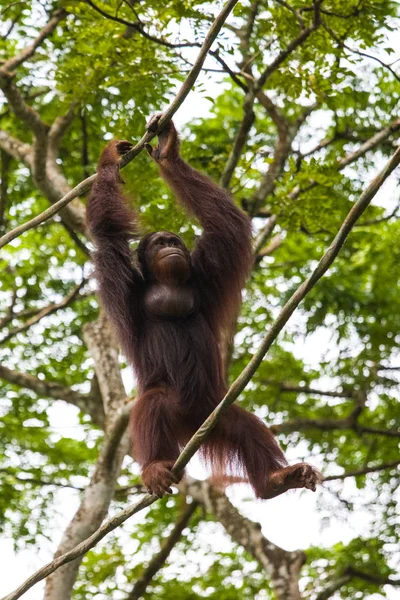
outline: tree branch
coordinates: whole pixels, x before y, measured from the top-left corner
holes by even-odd
[[[2,66],[0,69],[0,86],[13,112],[34,134],[40,140],[46,139],[48,128],[42,120],[38,112],[28,105],[26,103],[23,97],[16,86],[13,82],[13,76]]]
[[[244,69],[242,73],[249,81],[249,95],[255,96],[274,122],[277,128],[278,134],[278,138],[274,152],[273,160],[262,179],[257,191],[254,194],[250,202],[252,216],[256,214],[260,206],[264,201],[266,197],[272,193],[276,185],[278,179],[284,168],[295,135],[302,122],[299,121],[291,125],[280,110],[267,95],[261,90],[268,78],[297,47],[303,43],[314,30],[320,25],[317,7],[313,23],[310,27],[302,31],[296,39],[292,41],[264,71],[257,81],[255,80],[248,65]],[[314,4],[316,7],[320,5],[320,0]]]
[[[324,20],[322,23],[323,27],[332,38],[337,42],[340,47],[345,49],[352,54],[355,54],[368,59],[378,62],[381,66],[385,68],[393,75],[396,80],[400,82],[400,77],[394,70],[391,65],[384,62],[380,58],[350,47],[331,30]]]
[[[242,74],[249,82],[249,87],[239,84],[247,91],[243,106],[244,114],[232,151],[229,157],[220,181],[222,187],[228,188],[234,171],[238,163],[249,133],[255,118],[253,107],[255,98],[257,98],[277,127],[280,141],[284,141],[287,137],[289,132],[289,123],[279,109],[265,93],[258,87],[252,74],[250,63],[248,57],[250,39],[259,5],[259,2],[253,2],[251,8],[249,19],[243,34],[240,35],[243,58],[241,62]],[[279,150],[277,147],[276,156],[278,161]],[[282,161],[286,160],[287,154]],[[228,73],[232,76],[232,72]]]
[[[366,227],[371,226],[378,225],[384,222],[386,222],[393,218],[397,217],[398,214],[400,210],[400,201],[398,201],[398,203],[396,207],[388,214],[380,218],[372,219],[367,220],[362,223],[359,224],[360,227]]]
[[[0,152],[0,232],[4,231],[6,226],[5,219],[5,215],[8,203],[8,196],[9,174],[10,163],[12,158],[8,153],[1,149]]]
[[[282,242],[282,236],[281,234],[277,234],[272,238],[271,242],[258,253],[255,259],[257,263],[261,261],[264,257],[269,256],[275,252],[280,246]]]
[[[319,419],[309,418],[297,418],[283,423],[272,425],[270,428],[274,434],[285,433],[290,433],[296,431],[304,431],[318,429],[322,431],[328,431],[352,429],[354,428],[354,420],[350,417],[342,419],[327,419],[323,418]]]
[[[113,415],[117,414],[121,407],[121,399],[125,399],[126,395],[120,374],[119,355],[118,345],[116,340],[114,331],[105,315],[101,312],[99,318],[95,321],[87,323],[83,329],[83,337],[95,364],[95,370],[103,401],[104,410],[106,415],[106,428],[107,430],[108,421],[112,421]]]
[[[67,12],[62,9],[55,12],[53,16],[39,34],[32,44],[28,46],[17,55],[9,59],[3,64],[2,68],[9,72],[11,72],[32,56],[36,50],[42,43],[53,31],[61,20],[65,19]]]
[[[329,600],[335,592],[355,578],[358,578],[381,586],[385,585],[400,586],[400,580],[387,577],[381,577],[377,575],[371,574],[349,566],[340,577],[330,583],[316,596],[315,600]]]
[[[50,128],[48,135],[48,141],[49,149],[51,157],[55,160],[56,159],[60,143],[63,137],[75,116],[78,105],[78,101],[73,101],[67,112],[63,115],[58,116],[54,121]]]
[[[270,428],[272,432],[276,434],[283,433],[289,433],[300,430],[304,431],[318,429],[322,431],[348,430],[352,430],[359,434],[368,433],[378,435],[382,435],[390,437],[400,437],[400,430],[373,428],[359,424],[357,420],[359,415],[357,408],[357,414],[353,411],[347,418],[341,419],[326,419],[300,418],[291,420],[280,424],[272,425]]]
[[[278,179],[284,168],[288,156],[290,152],[293,140],[307,113],[305,110],[303,117],[291,125],[272,100],[261,90],[270,76],[286,59],[295,49],[305,42],[309,35],[319,27],[321,21],[319,7],[323,0],[314,0],[314,16],[312,25],[302,31],[266,68],[258,80],[254,81],[249,72],[243,74],[251,79],[253,82],[250,87],[260,103],[277,126],[278,134],[278,139],[274,152],[273,159],[258,188],[254,194],[250,202],[251,208],[251,214],[254,216],[258,211],[261,205],[265,200],[274,190]]]
[[[23,484],[29,484],[40,487],[45,486],[52,486],[67,489],[71,489],[79,491],[84,491],[85,488],[77,486],[70,484],[65,484],[60,482],[41,479],[42,478],[32,477],[30,472],[19,468],[17,473],[15,468],[7,467],[1,467],[0,472],[10,476]],[[25,477],[22,477],[19,473],[24,473]]]
[[[313,148],[306,152],[299,152],[301,151],[296,152],[297,158],[298,163],[304,159],[327,147],[336,141],[345,138],[344,134],[337,133],[333,136],[329,138],[325,138],[320,142]]]
[[[14,137],[4,130],[0,129],[0,148],[6,152],[11,156],[17,160],[22,162],[30,168],[32,167],[33,161],[33,150],[31,146],[22,142],[18,139]]]
[[[357,578],[374,583],[380,585],[385,585],[400,586],[400,579],[393,579],[389,577],[383,577],[362,571],[356,568],[349,566],[346,570],[346,574],[350,575],[353,578]]]
[[[53,303],[39,310],[23,324],[17,327],[10,329],[4,338],[0,340],[0,345],[4,344],[17,334],[25,331],[45,317],[50,315],[61,309],[65,308],[72,303],[75,299],[79,298],[79,292],[86,283],[88,281],[84,278],[81,283],[73,289],[71,293],[64,298],[60,303]],[[20,318],[20,314],[12,313],[9,320]],[[6,325],[6,323],[2,322],[0,327]]]
[[[68,387],[55,382],[46,381],[25,373],[10,369],[5,366],[0,364],[0,378],[12,384],[32,390],[39,396],[62,400],[76,406],[85,413],[89,414],[96,425],[103,426],[104,415],[102,412],[102,408],[91,394],[81,394]]]
[[[160,552],[153,556],[146,568],[136,581],[132,590],[127,597],[127,600],[139,600],[144,594],[149,584],[156,573],[162,568],[169,556],[172,550],[179,540],[190,519],[198,506],[198,502],[194,500],[190,503],[186,505],[185,509],[178,518],[171,532],[168,537],[162,540]]]
[[[400,464],[400,460],[397,460],[370,467],[366,467],[353,471],[349,471],[339,475],[333,475],[324,477],[324,482],[328,481],[341,480],[345,479],[349,477],[355,477],[379,471],[388,469],[392,469]]]
[[[236,167],[239,161],[249,133],[255,119],[255,114],[253,110],[254,96],[252,92],[249,92],[244,99],[243,108],[243,118],[236,136],[234,144],[223,172],[220,180],[220,184],[223,188],[228,189],[231,180]]]
[[[60,217],[60,223],[64,228],[73,242],[81,251],[86,257],[91,258],[91,252],[72,227],[70,223]]]
[[[271,215],[266,224],[262,229],[255,240],[253,246],[253,252],[256,257],[272,234],[277,222],[277,218],[275,215]]]
[[[369,151],[377,146],[386,139],[393,133],[400,129],[400,118],[397,118],[391,123],[389,125],[378,132],[368,140],[362,144],[360,146],[357,150],[347,155],[338,162],[337,167],[340,171],[359,158],[364,155]]]
[[[50,87],[42,87],[36,89],[31,93],[24,97],[24,101],[26,104],[28,100],[34,100],[39,97],[45,95],[50,91]],[[11,110],[9,106],[6,106],[2,112],[0,114],[0,119],[10,114]]]
[[[349,399],[354,398],[355,394],[350,391],[325,391],[318,389],[306,386],[300,385],[295,385],[288,382],[282,381],[264,380],[263,378],[262,383],[264,384],[277,387],[279,391],[286,392],[303,393],[313,395],[313,394],[336,398],[347,398]]]
[[[0,67],[0,87],[8,101],[10,107],[14,113],[34,134],[34,142],[29,152],[21,157],[31,170],[34,181],[38,188],[51,203],[58,201],[62,195],[70,189],[57,164],[55,154],[59,140],[71,118],[70,114],[55,120],[52,130],[44,123],[39,113],[28,105],[13,80],[14,76],[12,70],[32,56],[44,39],[50,35],[57,25],[68,14],[63,10],[59,10],[49,21],[32,44],[15,57],[8,60]],[[64,210],[62,216],[68,224],[80,231],[84,231],[85,220],[84,215],[84,206],[76,201],[73,205]],[[52,144],[49,149],[49,140]]]
[[[249,202],[251,209],[251,215],[255,215],[266,198],[272,193],[276,186],[279,177],[283,171],[285,164],[291,150],[293,140],[297,132],[297,124],[291,125],[278,108],[266,94],[260,90],[257,91],[257,82],[253,88],[257,98],[277,127],[278,137],[276,145],[274,150],[273,159],[262,179],[258,188]]]
[[[283,137],[287,134],[289,127],[289,122],[277,106],[264,91],[260,90],[256,94],[257,99],[266,111],[269,116],[273,121],[277,127],[278,132],[281,137]]]
[[[219,49],[215,50],[208,53],[222,66],[224,72],[228,74],[231,78],[241,89],[247,93],[248,87],[241,81],[237,75],[229,66],[223,58],[219,55]]]
[[[400,429],[395,430],[391,429],[383,429],[371,427],[360,425],[356,423],[353,428],[356,432],[360,434],[365,433],[370,433],[376,435],[382,435],[390,437],[400,437]]]
[[[95,4],[92,0],[80,0],[82,1],[90,6],[100,15],[107,19],[124,25],[128,28],[137,32],[147,39],[170,49],[199,46],[199,44],[189,42],[185,43],[175,43],[169,42],[163,38],[158,38],[146,32],[143,24],[139,19],[136,21],[130,21],[112,14],[108,13]]]
[[[398,118],[391,123],[389,125],[378,132],[368,140],[362,144],[360,146],[356,151],[349,153],[335,164],[338,171],[341,171],[350,164],[357,160],[368,152],[376,147],[393,133],[400,129],[400,119]],[[311,179],[309,185],[303,189],[299,187],[294,188],[288,195],[291,200],[296,199],[302,192],[311,190],[320,184]]]
[[[337,591],[344,585],[349,582],[353,578],[349,575],[344,575],[330,583],[316,596],[315,600],[327,600]]]
[[[118,357],[118,349],[110,330],[110,326],[104,317],[100,316],[99,320],[85,326],[83,335],[95,364],[95,369],[105,414],[105,440],[99,455],[89,484],[84,491],[80,505],[64,533],[55,556],[65,553],[91,535],[100,525],[106,515],[114,493],[122,462],[129,448],[129,439],[126,431],[129,415],[127,408],[125,390],[122,382]],[[66,600],[71,597],[81,559],[78,557],[75,561],[52,574],[46,583],[44,600],[58,600],[62,598]]]

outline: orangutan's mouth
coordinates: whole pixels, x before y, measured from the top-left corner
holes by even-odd
[[[171,252],[162,257],[161,256],[161,260],[175,256],[177,256],[181,258],[184,258],[184,256],[182,252],[176,251],[172,251],[174,252]]]

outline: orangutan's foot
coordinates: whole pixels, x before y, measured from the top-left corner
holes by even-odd
[[[306,463],[298,463],[298,464],[286,467],[273,472],[270,476],[268,484],[260,497],[267,499],[275,497],[291,489],[300,488],[305,488],[316,492],[316,486],[323,481],[323,475],[314,467]]]

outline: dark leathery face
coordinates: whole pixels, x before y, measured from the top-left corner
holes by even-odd
[[[143,238],[138,247],[138,254],[146,279],[165,283],[178,284],[185,283],[189,278],[191,273],[190,254],[181,238],[172,232],[164,231],[149,234]]]

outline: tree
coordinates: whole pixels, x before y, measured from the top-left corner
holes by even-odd
[[[1,258],[1,351],[2,409],[1,526],[19,548],[40,545],[42,539],[53,534],[50,518],[71,488],[80,498],[79,508],[62,537],[56,555],[66,553],[97,530],[108,513],[124,508],[142,492],[125,431],[129,405],[121,376],[122,360],[105,316],[98,312],[84,214],[85,194],[101,147],[111,138],[141,139],[148,115],[165,108],[174,97],[176,85],[186,81],[173,113],[192,87],[209,103],[209,115],[194,118],[184,129],[182,151],[187,159],[231,190],[234,197],[254,219],[255,265],[235,333],[226,337],[226,360],[238,394],[245,385],[240,375],[266,339],[274,342],[239,401],[268,420],[282,444],[320,461],[327,478],[319,497],[321,514],[351,519],[363,508],[369,516],[367,528],[348,543],[289,552],[268,541],[257,523],[244,517],[226,496],[208,483],[188,479],[177,492],[119,528],[84,557],[53,571],[47,580],[44,599],[105,597],[114,598],[276,598],[280,600],[381,597],[395,586],[396,505],[399,423],[400,236],[396,190],[387,185],[356,223],[350,222],[351,235],[324,279],[311,281],[296,318],[278,339],[275,318],[297,287],[308,276],[361,194],[366,206],[388,173],[371,188],[368,183],[396,149],[400,128],[395,112],[399,102],[400,72],[389,39],[398,22],[398,3],[367,0],[300,0],[238,3],[219,23],[222,28],[199,75],[191,69],[204,37],[220,9],[203,2],[13,2],[3,0],[1,5],[0,128],[1,171],[0,226],[4,245]],[[190,245],[197,227],[179,210],[141,149],[143,137],[125,177],[148,228],[178,230]],[[79,194],[52,218],[19,234],[18,227],[55,204],[78,184]],[[75,407],[79,426],[75,435],[53,430],[54,413],[64,402]],[[230,540],[229,551],[216,550],[207,540],[217,526],[225,528]],[[194,571],[191,551],[200,551],[204,562]],[[170,568],[162,568],[174,548]]]

